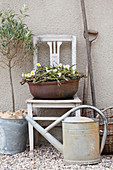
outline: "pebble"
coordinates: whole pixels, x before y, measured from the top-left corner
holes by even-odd
[[[63,155],[52,146],[50,145],[47,146],[43,145],[40,147],[36,147],[34,150],[34,151],[32,155],[30,151],[29,153],[28,147],[25,152],[16,154],[14,155],[8,155],[0,154],[0,170],[113,170],[113,156],[111,155],[102,155],[102,162],[94,165],[87,165],[71,164],[63,160]]]

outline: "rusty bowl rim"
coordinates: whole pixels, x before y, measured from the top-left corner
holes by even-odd
[[[57,81],[49,81],[47,82],[38,82],[40,83],[27,82],[29,84],[38,85],[42,86],[40,85],[50,85],[48,84],[52,85],[52,84],[54,85],[58,84]],[[76,81],[77,82],[81,79],[79,78],[77,79],[72,79],[67,81],[65,80],[61,80],[60,83],[62,84],[71,83]]]

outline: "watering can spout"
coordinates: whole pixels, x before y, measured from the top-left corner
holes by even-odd
[[[42,127],[36,122],[26,114],[24,113],[23,112],[23,116],[35,129],[45,138],[59,151],[62,153],[63,153],[63,145],[54,137]]]

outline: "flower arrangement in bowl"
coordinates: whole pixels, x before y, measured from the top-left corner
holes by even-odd
[[[30,73],[22,74],[22,81],[20,82],[22,85],[26,83],[27,82],[29,86],[31,94],[35,97],[33,98],[42,99],[59,99],[72,98],[76,92],[77,92],[80,78],[85,77],[81,72],[77,72],[79,71],[73,69],[73,65],[71,66],[67,64],[68,65],[64,65],[61,63],[57,66],[51,66],[45,67],[43,66],[39,63],[37,63],[37,68],[32,70]]]

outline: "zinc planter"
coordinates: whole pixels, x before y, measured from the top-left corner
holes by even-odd
[[[5,154],[10,154],[10,155],[18,153],[25,151],[26,147],[27,137],[27,121],[24,119],[8,119],[0,118],[0,153]]]
[[[68,99],[73,98],[73,97],[76,93],[78,89],[79,81],[81,79],[71,79],[73,80],[66,81],[64,80],[60,81],[61,85],[59,87],[57,81],[43,82],[35,84],[32,82],[28,82],[29,88],[32,95],[35,99]]]

